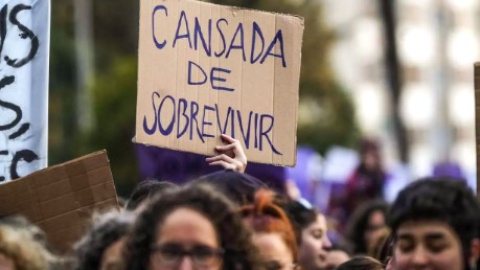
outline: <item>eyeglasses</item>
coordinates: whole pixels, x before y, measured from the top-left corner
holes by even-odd
[[[154,246],[151,250],[156,261],[157,261],[167,268],[174,268],[178,267],[182,260],[185,256],[189,256],[191,259],[193,264],[196,268],[205,269],[209,269],[213,267],[217,266],[222,262],[224,251],[221,249],[212,248],[207,246],[196,246],[186,251],[181,245],[177,244],[164,244],[166,245]]]

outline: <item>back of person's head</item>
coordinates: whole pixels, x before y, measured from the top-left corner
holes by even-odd
[[[394,236],[398,238],[397,232],[402,225],[423,222],[436,222],[449,227],[455,235],[453,239],[459,239],[465,269],[468,269],[469,257],[471,253],[472,240],[478,238],[478,234],[477,230],[480,210],[474,194],[463,181],[457,181],[447,178],[427,178],[416,181],[400,192],[391,208],[390,215],[390,225]],[[415,225],[408,225],[411,227]]]
[[[50,269],[56,262],[56,260],[52,254],[48,252],[44,246],[39,242],[36,241],[33,232],[25,228],[15,228],[5,224],[1,224],[0,227],[0,254],[3,258],[2,263],[10,264],[10,266],[17,270],[41,270]],[[1,264],[0,268],[3,269]]]
[[[293,256],[294,262],[296,262],[298,258],[297,238],[292,225],[289,219],[283,209],[274,203],[275,192],[264,189],[260,189],[256,194],[254,204],[243,206],[241,209],[241,213],[244,219],[254,232],[259,233],[278,233],[282,238],[285,243],[290,250]]]
[[[273,190],[277,193],[284,195],[286,194],[286,168],[272,165],[249,162],[249,163],[245,171],[248,175],[254,176],[256,178],[261,180],[268,188]]]
[[[356,209],[347,225],[347,236],[349,240],[353,246],[353,254],[367,254],[369,250],[369,243],[367,243],[365,235],[368,231],[372,232],[378,230],[385,229],[387,220],[389,206],[386,202],[378,200],[374,200],[365,203],[361,205]],[[372,215],[377,212],[380,212],[384,217],[383,222],[384,220],[383,226],[373,226],[376,228],[371,228],[369,223]]]
[[[106,213],[95,215],[91,229],[75,246],[75,270],[91,270],[102,269],[102,259],[106,251],[111,246],[126,237],[135,219],[135,214],[131,212],[125,212],[121,213],[116,210],[112,210]],[[121,264],[119,261],[110,263]]]
[[[150,198],[156,194],[165,190],[178,187],[174,184],[169,182],[164,181],[160,181],[152,179],[148,179],[138,183],[134,189],[127,203],[126,208],[131,211],[136,209],[139,205],[147,199]]]
[[[231,171],[220,171],[200,177],[199,179],[195,180],[198,183],[206,183],[211,185],[224,194],[231,200],[235,203],[240,206],[249,204],[253,203],[256,192],[260,189],[268,187],[263,182],[256,178],[247,174]]]
[[[149,268],[151,257],[155,255],[153,247],[158,245],[157,240],[166,235],[162,235],[162,228],[167,225],[166,220],[177,212],[186,209],[197,213],[211,223],[216,234],[216,241],[223,254],[221,269],[254,270],[258,268],[256,257],[256,251],[251,241],[251,234],[238,214],[235,205],[222,194],[206,183],[191,183],[176,189],[172,189],[155,196],[139,215],[130,236],[128,247],[130,254],[127,269],[132,270],[145,270]],[[177,241],[176,246],[184,244]]]
[[[327,254],[325,267],[321,268],[323,270],[333,270],[337,268],[340,265],[350,260],[350,256],[346,250],[337,248],[332,248]]]
[[[386,268],[380,262],[375,259],[372,258],[367,256],[359,256],[353,258],[337,267],[336,270],[383,270]]]

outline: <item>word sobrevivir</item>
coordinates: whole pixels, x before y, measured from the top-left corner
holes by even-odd
[[[191,141],[197,136],[205,144],[205,138],[211,138],[215,136],[206,132],[206,127],[214,125],[218,127],[219,133],[223,134],[227,134],[236,139],[236,134],[240,133],[242,139],[246,148],[249,149],[253,147],[263,152],[265,147],[270,148],[272,152],[278,155],[283,155],[275,147],[269,135],[272,131],[274,126],[274,117],[271,115],[258,113],[250,111],[247,116],[245,112],[228,107],[227,112],[221,113],[217,103],[212,106],[205,105],[201,108],[198,103],[194,101],[189,102],[185,99],[181,98],[177,101],[174,97],[167,95],[162,98],[158,92],[153,92],[151,97],[152,101],[152,113],[148,118],[144,115],[143,124],[144,132],[149,135],[153,135],[159,133],[164,136],[171,136],[175,134],[177,139],[187,135]],[[214,122],[209,121],[213,116]],[[239,127],[239,133],[236,127]]]
[[[189,19],[192,26],[192,18],[188,18],[185,11],[181,10],[177,25],[175,35],[171,37],[167,36],[161,31],[156,32],[154,28],[162,26],[162,19],[159,19],[164,16],[168,18],[169,15],[167,6],[162,5],[158,5],[153,9],[152,16],[152,35],[154,43],[158,49],[162,49],[168,45],[175,49],[178,42],[187,42],[190,49],[198,50],[201,45],[205,54],[210,57],[213,55],[218,58],[223,57],[227,60],[233,50],[237,50],[242,53],[242,58],[244,62],[248,62],[252,64],[258,63],[262,64],[266,61],[268,57],[281,59],[283,68],[287,67],[284,51],[284,42],[282,30],[278,30],[273,38],[267,40],[259,23],[253,22],[251,26],[252,31],[250,47],[245,41],[244,26],[242,22],[238,23],[235,28],[229,29],[229,21],[224,18],[215,19],[216,30],[212,30],[212,19],[208,19],[208,23],[202,27],[198,17],[194,17],[194,21],[192,29],[189,26]],[[217,34],[221,41],[220,48],[212,48],[212,35]],[[225,32],[230,32],[235,29],[233,36],[226,36]],[[248,49],[250,58],[251,59],[247,60]],[[278,53],[276,53],[276,46],[278,46]]]

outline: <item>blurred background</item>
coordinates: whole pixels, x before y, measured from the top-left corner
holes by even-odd
[[[212,2],[304,16],[305,24],[301,77],[298,131],[299,156],[297,168],[285,170],[286,192],[308,199],[323,210],[329,209],[335,216],[335,200],[344,196],[354,172],[366,167],[382,173],[381,193],[370,196],[392,200],[398,191],[412,179],[433,175],[449,175],[465,179],[474,189],[476,184],[475,124],[473,78],[473,62],[480,59],[480,6],[477,0],[217,0]],[[107,148],[119,194],[127,196],[134,184],[142,178],[137,160],[137,150],[131,141],[135,132],[138,27],[139,0],[52,0],[50,80],[49,139],[49,165],[57,164],[96,150]]]

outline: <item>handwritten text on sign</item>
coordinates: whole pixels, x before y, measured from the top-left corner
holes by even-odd
[[[47,129],[47,91],[48,57],[49,1],[12,0],[0,5],[0,183],[9,180],[15,179],[42,168],[46,167]]]
[[[188,0],[141,1],[137,122],[137,142],[204,154],[212,154],[214,145],[219,143],[214,138],[223,133],[238,139],[243,143],[250,160],[266,163],[293,165],[295,161],[296,129],[301,38],[303,30],[303,21],[299,18],[220,6]]]

